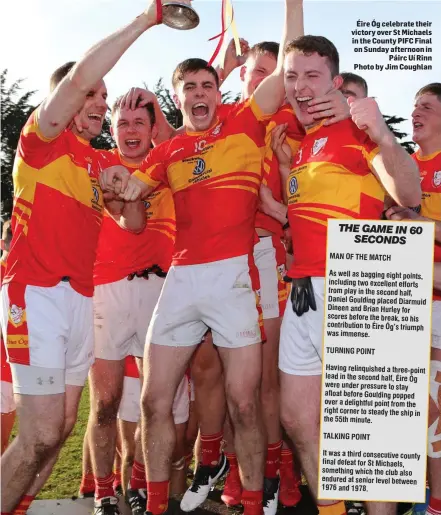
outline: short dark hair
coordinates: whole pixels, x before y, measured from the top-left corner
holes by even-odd
[[[5,245],[5,251],[9,251],[9,247],[12,240],[12,229],[11,220],[9,219],[3,223],[2,234],[2,240],[4,241]]]
[[[213,66],[209,65],[207,61],[197,58],[190,58],[180,63],[176,68],[173,73],[172,78],[172,84],[175,89],[179,82],[183,82],[185,74],[190,73],[195,73],[199,71],[204,70],[208,71],[214,78],[216,83],[217,88],[219,88],[219,77],[216,71]]]
[[[154,106],[152,102],[148,102],[144,107],[148,113],[151,125],[151,127],[153,127],[156,121]],[[111,118],[113,121],[113,118],[117,111],[119,111],[119,102],[121,101],[122,97],[123,96],[119,96],[115,101],[111,109]],[[135,103],[135,108],[139,108],[139,105],[142,99],[138,97],[136,104]]]
[[[249,56],[256,57],[254,56],[265,54],[269,54],[273,56],[277,61],[278,57],[279,49],[280,45],[276,42],[271,42],[265,41],[256,44],[251,48],[249,52]]]
[[[334,44],[326,38],[322,36],[305,35],[297,38],[288,43],[285,48],[285,55],[294,52],[298,52],[308,56],[316,53],[325,58],[326,56],[332,77],[334,77],[339,74],[339,54]]]
[[[416,98],[422,95],[427,93],[435,95],[440,102],[441,102],[441,83],[432,83],[423,87],[417,92],[416,97]]]
[[[50,80],[50,90],[51,92],[55,90],[58,85],[70,71],[73,68],[76,63],[75,61],[70,61],[57,68],[52,74]]]
[[[343,79],[343,83],[342,87],[346,86],[349,83],[354,83],[358,85],[363,88],[366,98],[368,95],[368,86],[366,80],[362,77],[356,74],[349,72],[343,72],[340,74]]]

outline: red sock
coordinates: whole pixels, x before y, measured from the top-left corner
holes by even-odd
[[[238,463],[236,454],[234,453],[225,453],[225,455],[227,458],[229,462],[230,468],[234,467],[238,467]]]
[[[280,462],[281,455],[282,441],[280,441],[273,444],[269,444],[267,450],[267,454],[265,468],[264,476],[267,478],[276,478],[279,476]]]
[[[113,472],[107,476],[103,478],[99,478],[95,477],[95,483],[96,487],[95,490],[95,499],[97,500],[101,499],[105,497],[114,497],[114,493],[113,486],[114,476]]]
[[[122,481],[121,478],[121,471],[118,469],[114,469],[113,472],[114,476],[113,487],[115,489],[119,486],[120,486]]]
[[[80,485],[79,492],[82,494],[90,493],[95,491],[95,482],[93,473],[86,473],[88,474],[82,476],[81,484]]]
[[[201,434],[200,438],[202,459],[201,464],[204,466],[210,466],[217,465],[219,461],[221,452],[221,446],[223,438],[223,431],[212,435],[205,435]]]
[[[35,497],[30,495],[27,495],[23,496],[19,504],[15,509],[15,510],[12,515],[26,515],[26,513]]]
[[[132,469],[131,476],[129,484],[129,489],[137,490],[146,488],[146,481],[145,468],[144,464],[139,462],[135,460],[133,464]]]
[[[294,461],[293,452],[289,449],[281,449],[281,464],[285,469],[289,469],[293,471],[294,481],[295,479],[296,486],[300,486],[301,482],[301,476],[300,472]]]
[[[241,503],[244,508],[244,515],[263,515],[263,490],[257,491],[253,491],[243,490]]]
[[[169,487],[169,481],[164,481],[162,482],[147,482],[147,511],[155,515],[161,515],[168,509]]]
[[[441,499],[438,499],[432,496],[430,496],[429,504],[427,509],[427,513],[434,515],[441,515]]]

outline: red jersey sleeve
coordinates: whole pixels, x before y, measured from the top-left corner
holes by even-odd
[[[31,167],[39,169],[52,161],[54,154],[62,155],[63,151],[64,144],[66,131],[64,131],[54,138],[50,139],[44,137],[40,130],[38,122],[38,107],[30,116],[22,130],[17,149],[17,157],[23,160]]]
[[[165,142],[152,149],[142,164],[139,170],[136,170],[133,175],[150,187],[154,189],[159,185],[162,184],[169,186],[167,175],[167,171],[166,158],[168,153],[167,151],[170,147],[170,141],[165,141]]]

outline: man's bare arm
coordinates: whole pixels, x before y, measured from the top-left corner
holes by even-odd
[[[304,35],[303,8],[303,0],[285,0],[285,20],[282,39],[280,45],[276,70],[259,85],[254,94],[254,97],[262,112],[269,115],[275,113],[283,103],[285,98],[284,77],[284,51],[287,44],[290,41]]]
[[[156,24],[156,1],[152,0],[148,9],[128,25],[94,45],[72,69],[53,92],[44,100],[39,109],[38,120],[40,130],[43,136],[49,139],[54,138],[65,129],[82,106],[89,92],[114,66],[129,47],[147,30]]]
[[[288,221],[287,214],[287,206],[284,204],[275,200],[269,187],[262,184],[260,187],[260,202],[259,209],[266,214],[270,216],[278,221],[284,226]]]
[[[397,141],[385,122],[385,121],[374,98],[353,99],[351,96],[348,100],[352,119],[359,129],[364,130],[371,140],[378,145],[379,153],[372,160],[373,171],[388,193],[399,206],[417,207],[421,202],[421,190],[419,172],[416,164],[407,152]]]
[[[144,203],[140,200],[132,202],[128,202],[113,200],[105,203],[105,205],[108,212],[121,228],[137,234],[144,230],[146,223],[146,216]]]
[[[414,211],[408,208],[399,206],[393,206],[386,210],[386,218],[390,220],[400,221],[405,220],[410,220],[428,222],[433,222],[435,225],[435,231],[434,238],[437,243],[441,243],[441,221],[436,220],[426,217],[420,215]]]
[[[380,153],[374,157],[372,164],[375,174],[391,197],[401,206],[408,206],[413,207],[418,206],[421,202],[421,190],[418,167],[407,152],[396,140],[391,132],[379,144]]]

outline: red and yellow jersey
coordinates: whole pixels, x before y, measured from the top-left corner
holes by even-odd
[[[441,150],[430,155],[423,157],[417,152],[412,155],[418,166],[420,173],[422,194],[421,215],[436,221],[441,221]],[[434,258],[435,262],[441,262],[441,244],[435,241],[435,251]],[[441,290],[434,290],[434,300],[441,300]]]
[[[94,271],[94,284],[99,285],[117,281],[134,272],[143,270],[157,264],[165,271],[169,269],[173,252],[176,229],[175,215],[173,198],[170,188],[161,185],[145,199],[147,222],[146,227],[141,234],[134,234],[121,228],[105,210],[100,234]],[[133,173],[137,167],[124,162],[116,149],[108,153],[111,165],[123,164]]]
[[[82,295],[89,296],[93,295],[93,268],[102,216],[103,200],[98,178],[101,168],[105,166],[102,154],[91,147],[89,143],[76,136],[68,129],[55,138],[48,140],[40,133],[37,110],[32,114],[22,130],[18,146],[13,170],[14,190],[14,206],[12,216],[12,228],[13,234],[4,281],[46,287],[54,286],[64,277],[69,277],[71,286]]]
[[[283,202],[283,193],[278,160],[272,149],[271,144],[272,131],[277,125],[287,124],[286,135],[286,142],[290,145],[293,157],[297,152],[305,135],[305,132],[294,113],[291,105],[287,104],[280,108],[277,113],[273,115],[266,128],[265,143],[264,170],[262,183],[269,187],[272,192],[274,199],[279,202]],[[282,225],[272,217],[258,210],[256,217],[256,228],[267,230],[278,236],[283,237]]]
[[[255,233],[254,226],[262,174],[262,164],[266,118],[261,112],[253,98],[230,109],[227,117],[218,120],[210,129],[202,133],[190,133],[179,135],[152,150],[141,168],[135,175],[149,186],[155,188],[160,184],[168,185],[172,191],[175,205],[177,229],[175,248],[172,265],[186,265],[212,262],[252,253]]]
[[[287,186],[288,204],[288,216],[291,229],[294,254],[294,261],[287,275],[293,278],[312,276],[325,277],[326,266],[327,219],[380,219],[384,203],[385,191],[371,169],[372,160],[379,152],[378,146],[348,118],[332,126],[319,125],[306,131],[306,135],[294,160],[294,167],[290,174]]]
[[[126,356],[124,366],[125,366],[124,371],[124,376],[127,377],[136,378],[140,378],[139,370],[136,361],[135,357],[131,355],[127,355],[129,356]]]

